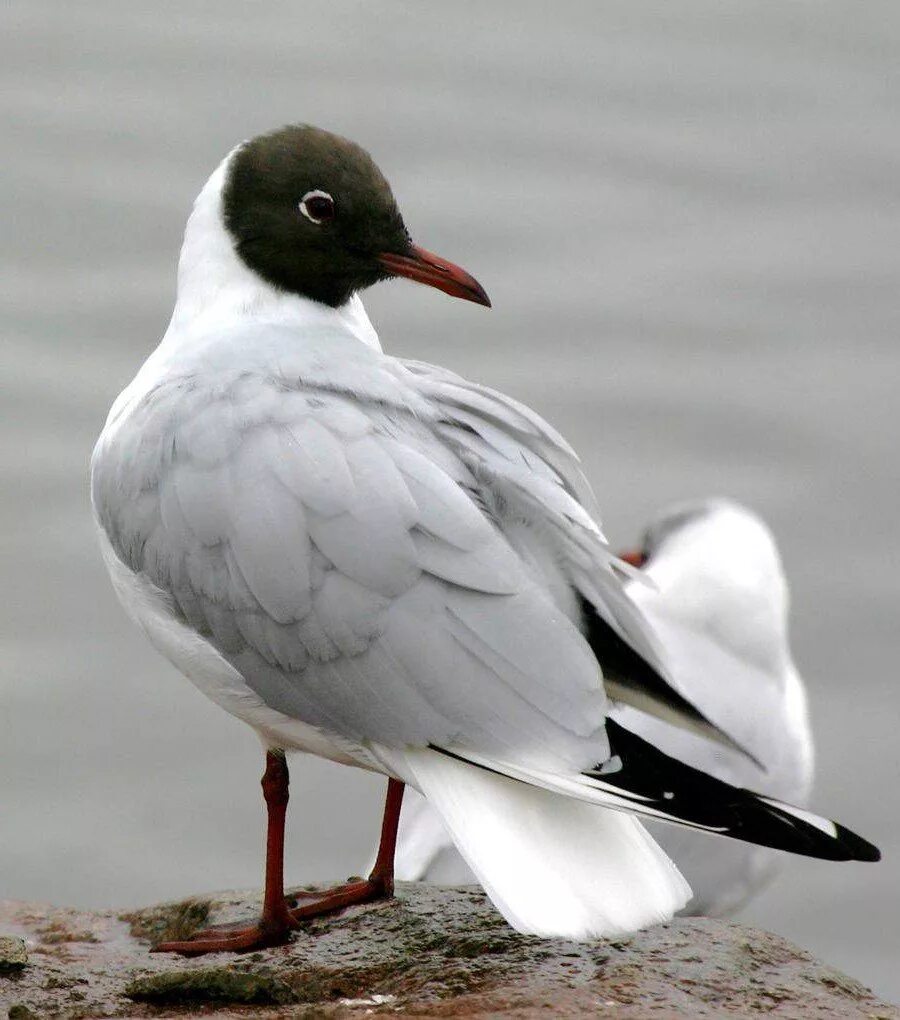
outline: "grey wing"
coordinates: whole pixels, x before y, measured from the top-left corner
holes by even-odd
[[[416,378],[421,392],[443,411],[440,433],[481,479],[494,498],[492,510],[509,520],[526,521],[535,533],[535,543],[549,546],[577,597],[577,605],[583,612],[585,634],[602,668],[606,690],[610,698],[736,750],[752,760],[753,755],[697,708],[673,677],[664,648],[648,621],[628,594],[626,582],[641,576],[612,553],[599,526],[595,497],[571,446],[532,410],[502,394],[425,363],[406,361],[404,365]]]
[[[429,425],[402,411],[319,390],[272,393],[264,382],[250,383],[215,400],[197,400],[196,414],[183,414],[189,395],[178,393],[181,418],[176,425],[135,422],[133,460],[144,456],[148,464],[116,518],[102,521],[121,559],[173,596],[182,617],[232,664],[270,708],[353,740],[399,746],[435,744],[477,749],[503,759],[573,765],[602,759],[608,753],[604,725],[607,705],[597,664],[576,626],[555,606],[482,505],[480,484],[466,463]],[[97,470],[94,488],[123,483]],[[113,505],[98,492],[98,506]]]

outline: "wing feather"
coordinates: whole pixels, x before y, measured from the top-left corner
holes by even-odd
[[[522,582],[521,568],[515,559],[515,554],[502,542],[485,543],[483,547],[471,552],[461,550],[419,529],[414,529],[410,534],[420,568],[433,576],[458,586],[493,595],[511,595],[519,590]]]
[[[356,495],[352,472],[347,462],[344,441],[314,418],[307,416],[300,420],[289,424],[283,429],[268,432],[272,446],[267,452],[266,462],[281,481],[303,505],[326,517],[347,511],[352,505]]]
[[[414,544],[407,530],[389,533],[385,520],[361,520],[349,513],[327,518],[311,512],[307,516],[309,535],[316,546],[336,568],[360,583],[387,596],[397,596],[414,584],[420,573]]]
[[[241,576],[261,607],[280,624],[300,620],[308,615],[311,605],[310,576],[310,544],[303,508],[282,485],[270,482],[236,486],[229,503],[231,521],[229,546]]]
[[[171,500],[176,500],[187,526],[204,546],[214,546],[227,538],[230,524],[228,510],[230,491],[228,472],[217,466],[207,468],[194,464],[187,465],[180,463],[172,467],[170,482],[163,490],[161,509]]]
[[[395,465],[402,474],[408,491],[416,506],[416,522],[419,528],[461,550],[472,551],[484,543],[490,525],[459,482],[418,451],[394,439],[385,440]],[[464,478],[474,486],[474,480],[466,470]]]

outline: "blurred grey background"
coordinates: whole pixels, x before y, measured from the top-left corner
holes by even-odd
[[[814,805],[881,844],[887,858],[879,867],[787,860],[783,876],[744,913],[747,920],[789,936],[887,994],[900,998],[897,615],[900,153],[897,66],[900,14],[895,3],[482,4],[157,2],[13,0],[0,14],[0,103],[3,145],[2,338],[2,707],[0,711],[0,895],[82,905],[130,906],[223,887],[259,885],[262,853],[261,750],[251,731],[216,708],[160,659],[117,607],[94,544],[86,484],[90,451],[110,403],[163,333],[172,304],[175,261],[189,204],[220,157],[238,140],[287,121],[306,120],[349,135],[369,148],[392,182],[415,239],[476,273],[495,301],[491,313],[400,282],[371,291],[366,305],[389,351],[445,364],[527,401],[561,428],[583,455],[614,544],[631,544],[653,510],[676,498],[718,493],[744,500],[766,517],[780,541],[792,586],[794,651],[809,686],[820,759]],[[378,827],[383,781],[316,760],[295,760],[287,880],[342,877],[363,867]]]

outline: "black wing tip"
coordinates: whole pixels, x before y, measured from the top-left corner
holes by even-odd
[[[755,801],[755,809],[761,809],[760,820],[776,823],[770,832],[764,825],[763,835],[775,837],[768,845],[797,854],[838,862],[856,861],[863,862],[877,862],[882,858],[878,848],[848,828],[830,819],[821,818],[820,822],[832,827],[830,832],[806,817],[808,813],[805,809],[794,809],[792,805],[772,800],[766,796],[747,790],[741,790],[751,801]],[[747,807],[754,811],[754,805],[748,803]]]
[[[606,720],[611,749],[621,762],[621,769],[611,771],[589,770],[585,775],[602,781],[638,798],[635,808],[651,803],[662,820],[697,828],[751,843],[810,857],[836,861],[876,862],[882,857],[878,848],[842,825],[826,819],[817,819],[804,809],[797,808],[753,791],[733,786],[666,754],[613,720]]]
[[[838,823],[834,823],[836,830],[836,838],[848,853],[844,860],[873,863],[879,862],[882,857],[880,849],[862,837]]]
[[[868,841],[838,823],[831,821],[835,833],[830,834],[804,820],[794,817],[786,806],[777,812],[780,821],[785,821],[790,828],[779,831],[778,826],[770,832],[764,829],[755,835],[764,837],[758,841],[763,845],[768,845],[777,849],[813,858],[838,862],[878,862],[881,858],[880,850]]]

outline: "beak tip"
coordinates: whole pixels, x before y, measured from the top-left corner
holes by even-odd
[[[492,307],[490,299],[478,281],[459,266],[447,261],[420,247],[412,245],[409,254],[385,252],[378,256],[379,263],[394,277],[401,276],[433,287],[453,296],[488,308]]]

